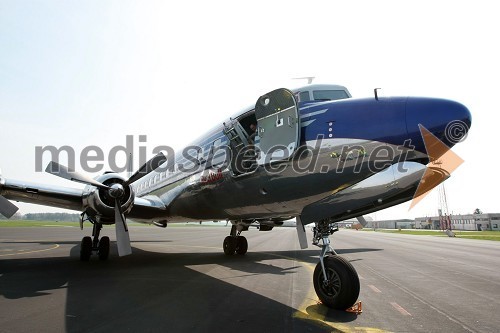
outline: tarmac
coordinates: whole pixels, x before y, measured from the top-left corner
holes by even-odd
[[[88,262],[79,262],[79,243],[82,236],[92,233],[87,226],[83,233],[78,227],[47,227],[26,228],[0,228],[0,332],[187,332],[448,332],[499,332],[500,325],[500,242],[441,237],[404,235],[348,230],[341,230],[330,238],[338,254],[348,259],[359,273],[361,285],[360,299],[363,307],[362,314],[331,310],[320,304],[313,289],[312,274],[318,259],[319,249],[313,246],[300,251],[295,228],[276,228],[268,233],[253,229],[243,233],[248,238],[249,252],[244,256],[224,256],[221,243],[229,231],[230,227],[130,227],[133,255],[125,257],[117,257],[113,227],[107,227],[102,231],[113,240],[109,261],[99,261],[95,256]],[[309,243],[313,234],[307,229]]]

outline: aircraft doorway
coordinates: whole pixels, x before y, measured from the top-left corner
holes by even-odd
[[[224,134],[228,137],[231,150],[231,169],[234,177],[252,173],[260,165],[287,160],[293,155],[300,143],[300,124],[299,111],[294,94],[286,89],[277,89],[262,96],[257,100],[255,108],[234,119],[230,119],[229,123],[224,123]]]
[[[229,123],[224,123],[224,133],[228,138],[230,153],[230,168],[234,177],[236,177],[251,173],[257,169],[255,144],[256,126],[256,120],[255,115],[252,110],[250,113],[237,119],[230,119]]]

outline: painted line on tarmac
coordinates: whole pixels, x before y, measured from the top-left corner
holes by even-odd
[[[395,302],[390,302],[390,303],[393,307],[394,308],[403,315],[408,316],[413,316],[410,313],[401,306]]]
[[[368,285],[369,288],[373,290],[373,291],[377,293],[381,293],[381,292],[378,288],[373,285]]]
[[[387,277],[370,266],[366,264],[360,264],[368,270],[372,272],[372,274],[379,276],[383,280],[393,285],[398,288],[403,292],[412,297],[416,300],[420,302],[429,307],[449,320],[461,326],[465,331],[472,332],[478,332],[450,314],[446,313],[436,306],[435,306],[430,302],[421,297],[417,294],[409,289]]]
[[[311,284],[308,292],[308,296],[304,298],[304,300],[292,317],[301,319],[317,321],[334,329],[334,332],[342,332],[346,333],[353,332],[362,332],[383,333],[388,331],[371,327],[360,327],[358,326],[354,327],[347,325],[329,321],[326,316],[329,309],[320,302]],[[279,257],[297,262],[301,264],[309,270],[312,276],[316,265],[310,263],[299,259],[285,256],[268,253],[265,253],[272,256]]]
[[[60,245],[59,244],[55,244],[55,246],[47,249],[35,250],[30,251],[22,250],[17,250],[21,252],[19,253],[13,253],[5,254],[1,254],[0,257],[11,256],[19,255],[30,254],[35,253],[48,251],[56,249],[60,247]]]

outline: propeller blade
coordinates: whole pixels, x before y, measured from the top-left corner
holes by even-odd
[[[364,227],[366,226],[368,222],[366,220],[363,216],[360,216],[356,217],[359,223]]]
[[[52,161],[47,166],[45,171],[51,174],[62,178],[81,183],[98,187],[98,188],[109,189],[109,187],[87,176],[78,173],[74,171],[70,171],[67,167],[59,164],[59,163]]]
[[[0,214],[8,218],[12,217],[18,210],[18,207],[2,196],[0,196]]]
[[[307,236],[306,233],[305,228],[301,220],[301,218],[302,217],[298,216],[296,218],[296,229],[301,249],[305,249],[308,248]]]
[[[151,172],[157,168],[163,163],[167,160],[167,157],[161,152],[147,162],[128,179],[124,184],[124,186],[127,186],[132,183],[138,180]]]
[[[121,211],[121,207],[120,203],[117,198],[115,201],[115,226],[116,236],[118,251],[119,256],[123,256],[130,255],[132,252],[128,230],[125,218]]]

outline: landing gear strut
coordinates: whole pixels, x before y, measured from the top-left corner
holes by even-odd
[[[223,250],[226,255],[233,255],[236,253],[242,255],[246,254],[248,247],[248,243],[245,237],[240,235],[244,228],[239,229],[236,225],[233,225],[231,229],[230,235],[225,238],[223,244]]]
[[[323,220],[315,223],[313,240],[313,244],[321,248],[319,262],[316,266],[313,276],[313,282],[316,293],[322,303],[331,308],[339,310],[345,310],[354,305],[359,295],[360,287],[359,278],[353,266],[345,259],[338,256],[330,246],[329,236],[338,230],[336,223],[331,223],[327,220]],[[333,254],[328,257],[327,253]]]
[[[93,252],[97,253],[100,260],[107,260],[109,256],[110,246],[110,241],[109,237],[105,236],[99,239],[100,232],[102,228],[102,224],[89,217],[88,216],[88,220],[93,224],[93,230],[92,234],[93,240],[90,236],[86,236],[82,238],[80,250],[80,261],[89,261],[91,256]]]

